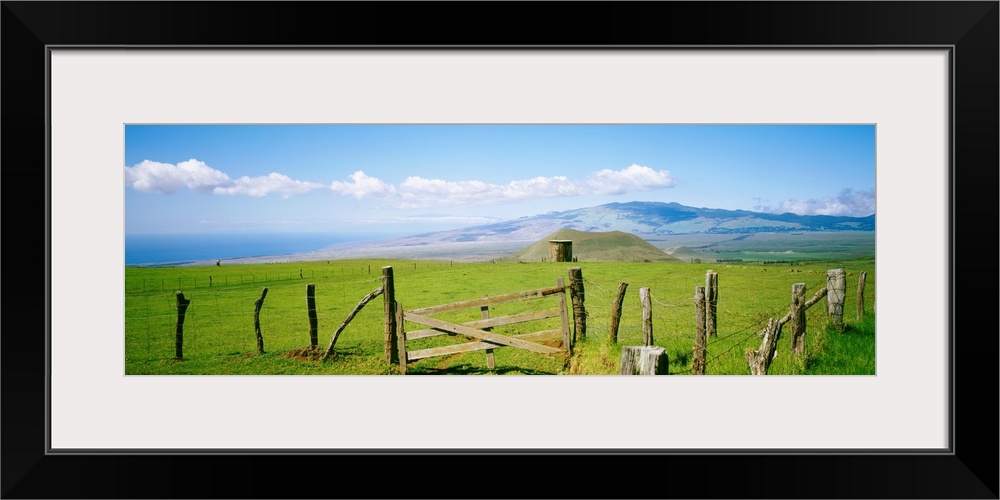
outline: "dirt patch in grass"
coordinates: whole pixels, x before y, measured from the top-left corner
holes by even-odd
[[[325,355],[325,351],[317,346],[318,347],[310,347],[294,349],[285,352],[280,356],[290,359],[302,361],[316,361],[321,359]]]

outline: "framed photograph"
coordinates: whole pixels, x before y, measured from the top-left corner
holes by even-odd
[[[619,35],[609,40],[511,3],[495,19],[523,27],[523,41],[494,27],[454,27],[439,16],[491,10],[474,4],[145,3],[4,2],[4,152],[9,186],[44,185],[44,246],[32,254],[9,238],[8,263],[20,283],[38,283],[40,293],[7,299],[9,321],[28,311],[46,320],[37,335],[19,335],[12,321],[3,340],[4,446],[3,497],[102,496],[156,497],[285,496],[277,490],[219,472],[215,465],[268,467],[277,484],[315,466],[292,496],[344,496],[322,477],[378,470],[415,481],[484,458],[483,469],[514,463],[617,468],[620,457],[651,464],[647,497],[887,497],[998,498],[996,429],[973,423],[996,421],[996,339],[957,294],[995,295],[958,247],[958,221],[984,220],[976,248],[993,241],[997,174],[998,2],[579,4],[573,11]],[[568,350],[575,344],[573,277],[567,237],[529,216],[609,203],[676,202],[672,209],[746,209],[732,198],[759,193],[756,209],[711,230],[744,232],[769,212],[771,224],[846,223],[875,246],[870,266],[847,276],[851,286],[878,277],[878,290],[856,309],[871,308],[872,345],[859,370],[796,366],[793,349],[780,353],[747,350],[746,362],[769,376],[731,376],[711,365],[706,377],[608,377],[600,368],[551,369],[542,362],[496,371],[492,352]],[[482,312],[475,299],[475,319],[431,319],[451,306],[385,306],[386,316],[419,330],[409,337],[385,327],[385,353],[395,371],[446,348],[409,343],[443,333],[470,337],[458,350],[477,351],[474,365],[412,364],[410,373],[472,374],[451,377],[381,376],[359,360],[348,370],[295,371],[293,359],[262,356],[270,332],[236,340],[197,325],[222,320],[229,280],[246,280],[239,266],[252,263],[251,286],[231,287],[230,295],[257,288],[260,269],[279,308],[285,291],[308,298],[311,347],[293,351],[305,359],[334,353],[334,324],[391,288],[383,270],[337,267],[347,253],[327,253],[333,261],[294,269],[271,253],[137,257],[132,253],[164,227],[231,236],[237,226],[309,224],[386,231],[392,219],[427,233],[453,223],[476,229],[452,236],[459,244],[497,233],[481,267],[559,270],[538,294],[560,296],[562,317],[543,311]],[[687,254],[679,240],[662,239],[659,251],[697,267],[711,295],[710,268],[743,267],[734,250]],[[797,270],[811,286],[836,280],[784,254],[762,259],[747,282],[760,284]],[[622,496],[618,480],[597,486],[583,476],[551,494]],[[552,321],[551,339],[513,332],[499,315]],[[698,369],[700,352],[668,347],[664,373]],[[612,274],[580,278],[604,305],[617,283],[612,269],[597,268]],[[733,471],[737,478],[691,486],[678,478],[711,469]],[[313,285],[341,288],[340,309],[316,307]],[[410,497],[411,490],[383,491],[345,480],[351,496]],[[352,343],[347,319],[339,357],[382,346],[380,330],[369,345]],[[157,263],[203,261],[205,273],[163,274]],[[268,288],[258,297],[238,297],[240,321],[258,314]],[[181,335],[186,301],[208,295],[215,308],[200,308]],[[485,295],[511,294],[521,278],[508,270]],[[510,257],[514,230],[542,246]],[[472,496],[484,479],[456,478],[454,496]],[[779,182],[801,188],[798,200],[766,190]],[[491,489],[490,496],[524,496],[513,482]],[[720,326],[719,339],[760,330],[751,322],[739,331]],[[441,242],[427,238],[396,243],[425,250]],[[383,256],[406,264],[419,277],[418,262],[401,253]],[[619,148],[640,159],[625,160],[595,157]],[[81,468],[89,472],[83,482],[53,479]],[[677,182],[697,185],[700,198],[686,199]],[[212,491],[195,489],[188,477],[211,478]],[[846,249],[859,245],[847,230],[834,243]],[[318,346],[313,311],[327,316]],[[383,321],[381,296],[366,313]],[[222,365],[200,361],[198,349],[225,361]],[[487,225],[515,219],[526,222],[513,229]],[[633,340],[647,340],[636,314]],[[530,34],[549,32],[551,43],[532,40]],[[694,31],[690,19],[717,20]],[[417,297],[412,282],[396,288]],[[456,264],[435,254],[442,269]]]

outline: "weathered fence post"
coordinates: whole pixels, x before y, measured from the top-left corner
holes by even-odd
[[[315,284],[307,284],[307,303],[309,323],[310,346],[314,348],[318,345],[318,320],[316,311],[315,290]]]
[[[862,319],[864,314],[864,291],[866,279],[866,272],[861,272],[859,278],[856,297],[856,318],[859,323]]]
[[[571,296],[574,318],[574,341],[586,339],[586,323],[585,292],[584,283],[582,275],[582,269],[579,267],[573,267],[568,269]]]
[[[718,273],[708,269],[706,276],[706,287],[705,285],[706,295],[706,333],[707,337],[717,337],[717,312],[718,290]]]
[[[259,314],[266,296],[268,289],[267,287],[263,287],[261,295],[254,302],[254,313],[253,318],[254,326],[257,342],[257,347],[258,353],[263,354],[264,352],[264,347],[262,333],[260,327]]]
[[[405,376],[407,369],[407,358],[405,342],[404,315],[404,311],[402,305],[398,302],[393,302],[395,318],[394,316],[396,326],[398,330],[397,335],[398,341],[397,345],[398,347],[397,352],[400,374]]]
[[[846,274],[842,267],[837,269],[832,269],[827,271],[827,295],[828,313],[832,323],[838,331],[844,331],[843,316],[843,305],[846,292]]]
[[[650,346],[654,344],[653,334],[652,319],[651,300],[649,288],[640,288],[639,292],[642,308],[642,324],[643,344],[646,346]]]
[[[571,330],[569,325],[568,312],[568,308],[563,278],[557,278],[557,288],[563,289],[559,294],[559,304],[561,324],[564,345],[568,354],[572,354],[573,348],[573,339]]]
[[[391,364],[399,363],[398,350],[397,321],[395,308],[396,304],[394,293],[393,267],[389,266],[382,267],[382,273],[384,304],[384,350],[385,362]]]
[[[360,311],[367,303],[383,292],[383,288],[379,287],[361,299],[358,303],[336,330],[333,335],[323,358],[325,360],[329,358],[332,354],[337,340],[342,332],[350,322]]]
[[[770,318],[764,331],[763,340],[761,346],[758,350],[754,350],[748,347],[745,353],[751,375],[766,375],[770,365],[775,356],[777,343],[781,332],[781,323],[773,318]]]
[[[669,361],[665,349],[661,347],[651,346],[625,346],[622,348],[621,361],[621,375],[664,375],[668,374]]]
[[[620,282],[619,285],[617,295],[612,305],[609,340],[612,344],[617,343],[617,338],[622,311],[622,307],[628,283],[626,282]]]
[[[706,364],[706,343],[707,345],[705,312],[706,306],[705,287],[697,286],[695,292],[696,320],[696,333],[695,344],[693,350],[693,373],[697,375],[704,375]]]
[[[178,360],[183,359],[183,325],[187,308],[190,303],[190,299],[185,299],[183,292],[175,291],[176,297],[177,317],[175,337],[175,356]]]
[[[489,369],[495,369],[494,349],[486,349],[486,357],[487,365]],[[481,318],[485,320],[490,318],[489,305],[484,305],[480,307],[481,311]],[[481,328],[485,331],[492,331],[492,327]]]
[[[827,295],[827,288],[824,287],[817,291],[815,295],[807,301],[805,303],[803,308],[807,309],[811,307],[821,299]]]
[[[790,311],[791,335],[791,350],[793,355],[800,356],[805,353],[805,345],[804,338],[806,327],[806,311],[804,307],[805,299],[806,283],[796,283],[792,285],[792,299]]]

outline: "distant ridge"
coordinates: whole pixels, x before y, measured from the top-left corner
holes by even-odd
[[[587,232],[602,232],[619,231],[647,239],[679,234],[732,234],[830,232],[841,231],[875,231],[875,215],[856,217],[816,215],[776,214],[748,211],[690,207],[676,203],[648,202],[637,202],[613,203],[592,207],[542,214],[485,225],[399,238],[391,240],[396,245],[424,245],[438,243],[475,242],[536,241],[564,228]]]
[[[586,232],[567,228],[563,228],[542,238],[537,242],[508,257],[508,259],[525,262],[538,262],[548,258],[549,240],[571,240],[573,256],[582,262],[661,262],[678,260],[637,236],[619,231],[601,232]]]
[[[442,259],[475,262],[503,259],[519,259],[527,262],[548,258],[548,239],[574,239],[574,253],[583,260],[636,261],[743,259],[769,260],[774,254],[789,255],[857,256],[874,255],[875,214],[864,217],[802,216],[789,213],[773,214],[748,211],[689,207],[677,203],[637,202],[611,204],[543,214],[484,225],[362,243],[337,244],[319,250],[291,255],[233,259],[231,263],[241,263],[362,258]],[[604,235],[607,241],[586,242],[593,234]],[[191,263],[195,265],[213,265],[215,260]],[[655,253],[644,247],[639,242],[654,247]],[[657,250],[656,243],[666,250]]]

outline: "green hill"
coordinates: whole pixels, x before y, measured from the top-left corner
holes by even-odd
[[[548,258],[549,240],[571,240],[573,256],[583,262],[661,262],[678,260],[635,235],[619,231],[603,232],[587,232],[563,228],[516,253],[507,258],[511,260],[530,262],[538,262]]]

